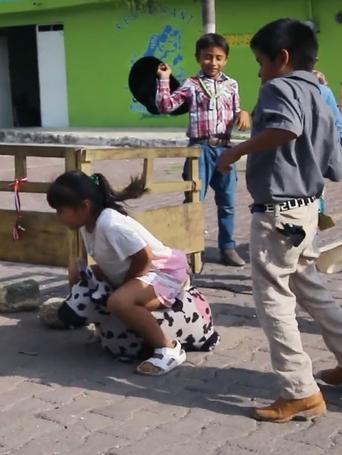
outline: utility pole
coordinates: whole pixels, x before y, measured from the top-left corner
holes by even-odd
[[[203,31],[205,34],[208,33],[215,33],[216,29],[215,7],[215,0],[202,0],[202,15]]]

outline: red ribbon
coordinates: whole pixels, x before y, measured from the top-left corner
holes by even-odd
[[[21,233],[25,231],[25,227],[24,229],[20,224],[20,220],[21,216],[20,215],[21,207],[20,196],[20,192],[25,182],[27,182],[27,178],[25,177],[26,178],[21,178],[17,179],[11,184],[10,185],[12,189],[13,187],[15,198],[15,207],[17,215],[16,221],[14,226],[12,230],[12,235],[14,240],[16,241],[20,240]]]

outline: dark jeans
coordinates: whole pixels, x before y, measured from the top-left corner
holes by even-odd
[[[232,166],[232,170],[226,175],[221,174],[216,167],[218,159],[224,149],[219,147],[213,147],[206,145],[201,145],[202,151],[199,161],[199,176],[202,182],[202,188],[200,194],[200,200],[204,200],[209,186],[215,191],[215,201],[217,206],[218,226],[219,230],[218,235],[218,244],[220,249],[230,249],[235,248],[235,242],[233,238],[235,215],[235,198],[237,183],[237,174],[235,165]],[[188,161],[186,159],[183,172],[183,178],[188,177]]]

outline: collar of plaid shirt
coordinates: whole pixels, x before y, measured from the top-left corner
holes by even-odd
[[[223,136],[229,138],[234,114],[232,115],[226,111],[221,109],[217,109],[217,98],[224,94],[225,91],[224,82],[231,80],[228,76],[223,73],[221,73],[217,79],[208,78],[201,70],[196,76],[203,91],[209,99],[210,101],[207,109],[203,109],[203,106],[198,106],[195,112],[189,115],[191,119],[188,131],[188,136],[192,138],[218,136]],[[232,106],[232,112],[235,112],[235,102],[233,99]],[[214,87],[214,83],[218,83],[219,89]]]
[[[221,82],[225,80],[228,80],[229,78],[225,73],[221,72],[217,78],[215,79],[209,77],[202,71],[200,71],[197,73],[197,77],[203,79],[203,78],[206,79],[213,81],[217,81]]]

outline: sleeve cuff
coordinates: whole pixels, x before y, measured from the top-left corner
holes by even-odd
[[[170,81],[170,79],[159,79],[159,85],[164,88],[165,87],[169,87]]]
[[[295,125],[289,122],[284,121],[282,122],[273,122],[275,123],[270,122],[265,125],[265,128],[268,129],[278,129],[290,132],[296,135],[296,137],[298,137],[302,134],[302,130],[298,128],[295,127]]]

